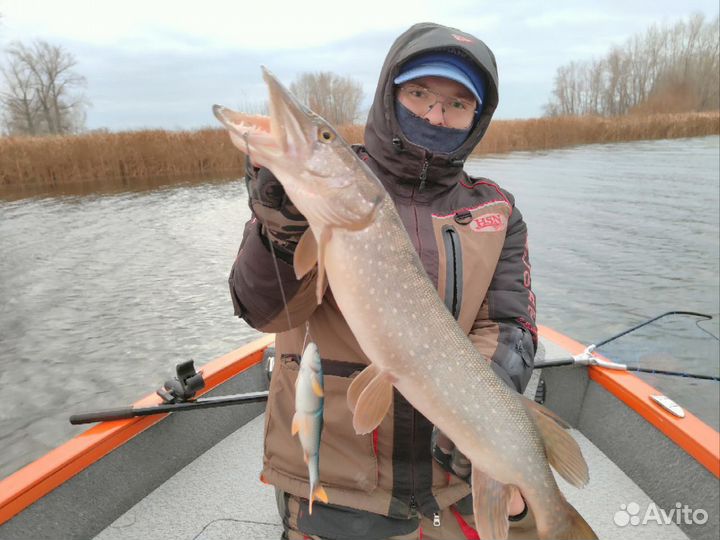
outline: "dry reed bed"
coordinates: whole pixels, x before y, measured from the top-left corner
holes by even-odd
[[[584,144],[620,142],[636,140],[664,139],[703,136],[720,134],[720,111],[698,113],[658,114],[644,116],[636,115],[609,118],[597,117],[561,117],[519,120],[495,121],[491,123],[487,133],[473,153],[477,154],[501,153],[513,151],[551,149]]]
[[[0,187],[14,189],[61,186],[71,184],[116,181],[129,182],[134,179],[161,178],[232,177],[241,175],[244,158],[231,143],[223,129],[206,129],[197,131],[174,132],[158,130],[116,133],[98,133],[75,136],[33,137],[0,137]],[[709,113],[694,113],[667,115],[631,116],[608,119],[589,117],[544,118],[527,120],[494,121],[475,153],[479,154],[566,147],[579,144],[699,136],[720,134],[720,111]],[[339,131],[350,143],[361,142],[363,126],[344,126]]]

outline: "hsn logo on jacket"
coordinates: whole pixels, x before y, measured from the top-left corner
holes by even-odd
[[[504,214],[498,213],[493,213],[491,214],[485,214],[478,217],[471,221],[469,225],[472,231],[477,232],[495,232],[505,230],[507,226],[507,218]]]

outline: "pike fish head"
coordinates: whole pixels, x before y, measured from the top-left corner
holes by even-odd
[[[386,194],[385,190],[373,173],[329,123],[299,102],[277,79],[267,68],[263,67],[263,75],[269,91],[270,119],[247,115],[217,105],[213,107],[214,114],[228,130],[234,144],[249,156],[255,165],[267,167],[282,184],[290,198],[315,230],[329,226],[355,230],[365,229],[373,220],[376,212]]]

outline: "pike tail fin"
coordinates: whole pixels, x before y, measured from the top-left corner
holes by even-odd
[[[573,506],[566,502],[567,515],[562,527],[552,532],[548,537],[559,540],[597,540],[598,538],[596,534],[590,526],[585,520],[577,511]]]
[[[509,527],[508,517],[510,504],[514,486],[506,485],[496,481],[478,469],[473,466],[471,479],[473,502],[473,513],[479,538],[506,539],[508,535]]]
[[[314,500],[318,500],[326,504],[327,504],[329,500],[327,494],[322,486],[318,484],[313,489],[311,485],[311,491],[309,499],[309,513],[312,514],[313,502]]]

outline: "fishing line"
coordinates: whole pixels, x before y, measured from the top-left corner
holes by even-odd
[[[279,287],[288,324],[288,330],[292,328],[292,324],[285,292],[283,287],[276,255],[272,239],[267,238],[270,249],[276,276]],[[252,180],[257,182],[257,176],[253,167],[250,155],[249,138],[249,133],[244,131],[243,136],[246,146],[246,157],[247,161],[246,170],[246,175]],[[259,221],[263,222],[258,218]]]
[[[250,520],[231,518],[219,518],[211,521],[204,526],[198,534],[194,536],[192,540],[197,540],[205,531],[208,527],[215,523],[225,521],[239,523],[244,523],[258,525],[263,525],[275,527],[281,527],[281,525],[277,523],[273,523],[267,522]]]
[[[711,333],[710,331],[700,326],[700,323],[705,322],[709,319],[700,319],[695,321],[695,325],[702,331],[714,339],[720,342],[720,338]]]
[[[302,351],[304,351],[306,347],[308,342],[308,338],[310,337],[310,328],[309,321],[306,321],[305,326],[305,335],[302,347]]]
[[[534,369],[540,369],[554,367],[573,365],[603,365],[603,361],[598,358],[593,357],[592,352],[598,348],[665,317],[675,315],[685,315],[699,317],[695,322],[696,326],[715,340],[719,338],[699,325],[700,322],[712,320],[712,316],[702,313],[686,311],[669,311],[641,323],[615,335],[601,341],[596,345],[589,346],[583,354],[570,358],[552,359],[534,363]],[[676,371],[663,370],[651,368],[645,368],[630,366],[622,366],[623,370],[682,377],[720,382],[720,377]]]
[[[291,320],[287,301],[286,297],[282,283],[279,268],[277,262],[277,258],[275,253],[272,240],[268,239],[271,250],[273,263],[281,295],[283,301],[284,309],[287,318],[288,326],[288,330],[292,328],[292,324]]]

